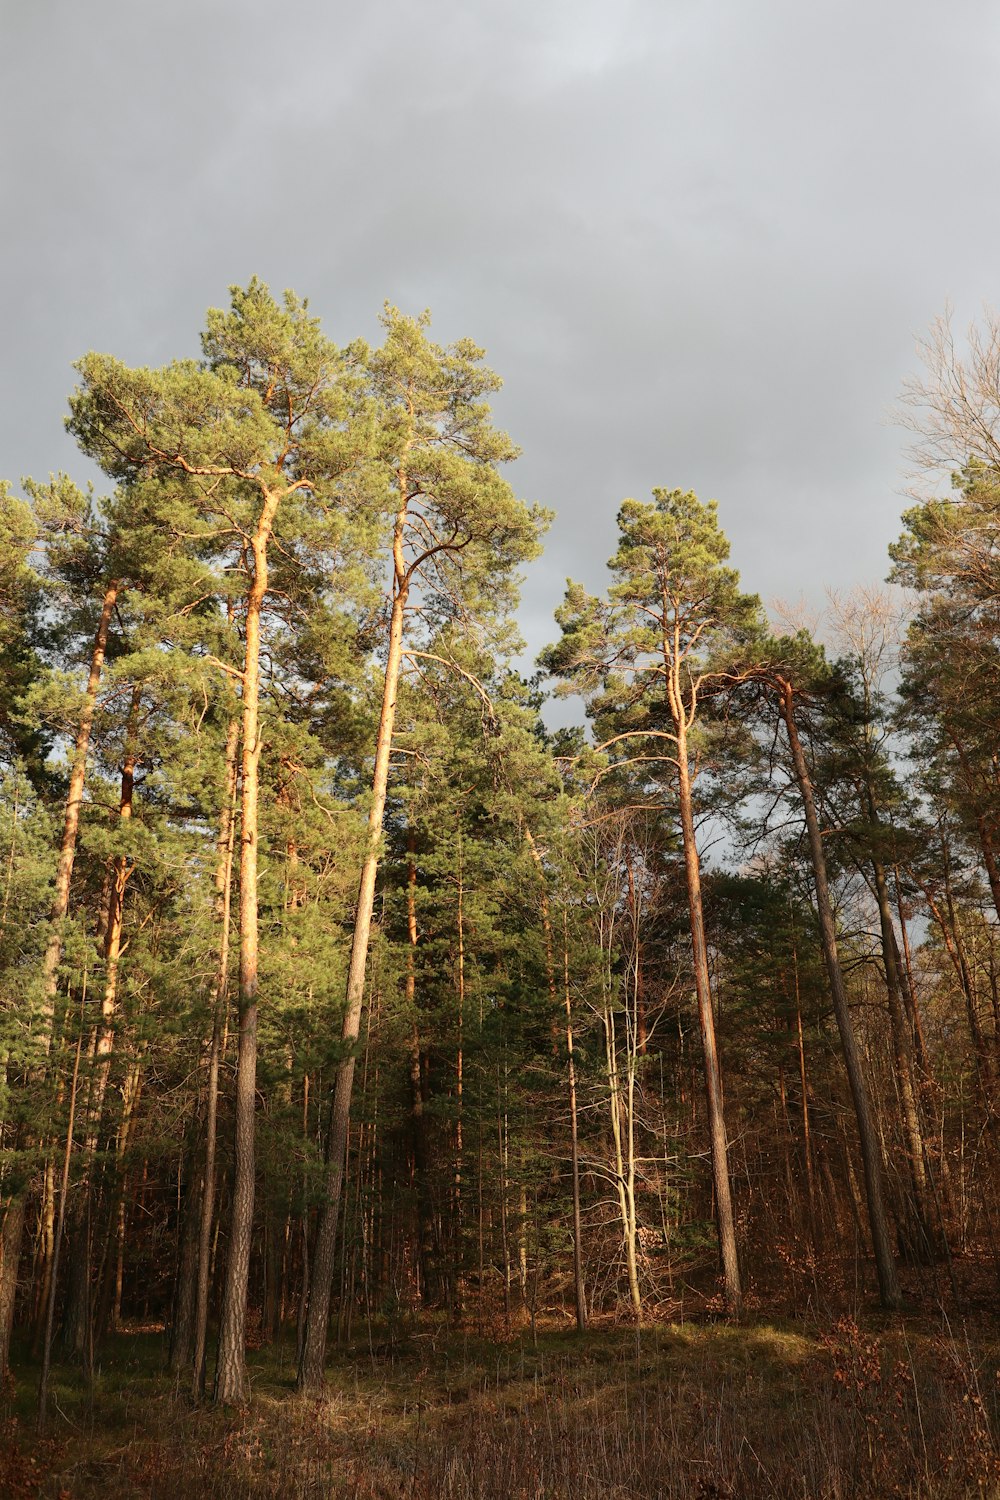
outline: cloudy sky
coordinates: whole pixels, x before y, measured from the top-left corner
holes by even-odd
[[[61,429],[73,360],[92,347],[144,364],[195,353],[204,311],[253,274],[307,296],[334,340],[375,334],[382,301],[433,312],[437,338],[476,337],[506,382],[496,410],[525,453],[511,475],[522,493],[558,511],[544,558],[530,569],[521,624],[533,650],[552,636],[551,613],[568,574],[602,588],[619,500],[665,483],[716,498],[746,584],[768,599],[881,580],[902,504],[904,437],[886,417],[904,376],[915,369],[914,339],[950,300],[962,325],[1000,298],[1000,6],[982,0],[504,0],[284,0],[0,0],[0,170],[2,174],[0,475],[89,474]]]

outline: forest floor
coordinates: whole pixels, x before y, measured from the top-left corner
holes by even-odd
[[[300,1500],[343,1496],[358,1500],[540,1500],[544,1497],[621,1500],[626,1497],[839,1500],[869,1496],[1000,1497],[1000,1327],[977,1316],[959,1320],[857,1316],[826,1321],[661,1324],[642,1330],[602,1327],[582,1337],[545,1327],[491,1340],[429,1322],[377,1329],[352,1346],[332,1350],[324,1398],[305,1401],[294,1396],[294,1350],[284,1343],[252,1352],[253,1402],[244,1413],[194,1407],[165,1372],[163,1331],[123,1331],[103,1349],[90,1391],[77,1368],[54,1366],[48,1436],[35,1436],[36,1367],[26,1366],[6,1394],[0,1443],[0,1494],[7,1500],[147,1500],[205,1496],[228,1500]]]

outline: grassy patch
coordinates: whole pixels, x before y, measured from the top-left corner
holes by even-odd
[[[34,1371],[29,1367],[7,1399],[0,1466],[0,1494],[49,1500],[168,1500],[175,1496],[287,1500],[339,1496],[365,1500],[490,1500],[611,1497],[799,1497],[840,1500],[855,1496],[1000,1496],[998,1349],[995,1332],[899,1322],[862,1325],[846,1317],[829,1326],[692,1324],[598,1330],[582,1339],[558,1331],[497,1345],[432,1324],[416,1327],[403,1346],[336,1350],[323,1399],[306,1401],[293,1394],[293,1353],[286,1345],[254,1352],[251,1359],[254,1401],[245,1413],[193,1407],[163,1371],[163,1339],[149,1333],[119,1337],[107,1348],[88,1392],[78,1371],[58,1366],[54,1373],[51,1436],[40,1443],[33,1431]]]

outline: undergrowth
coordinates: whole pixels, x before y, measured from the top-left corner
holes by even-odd
[[[292,1352],[285,1345],[254,1352],[254,1402],[244,1413],[194,1408],[163,1371],[162,1338],[150,1333],[118,1337],[108,1349],[88,1391],[78,1370],[56,1369],[50,1435],[40,1440],[34,1434],[32,1370],[5,1397],[0,1493],[11,1500],[169,1500],[176,1496],[245,1500],[301,1500],[343,1496],[358,1500],[528,1500],[565,1496],[575,1500],[796,1497],[800,1500],[850,1500],[854,1497],[999,1497],[1000,1491],[1000,1355],[996,1336],[979,1328],[843,1318],[824,1328],[776,1324],[659,1326],[640,1333],[605,1329],[582,1338],[542,1331],[536,1339],[494,1344],[433,1325],[417,1326],[406,1339],[336,1352],[323,1399],[305,1401],[294,1395]]]

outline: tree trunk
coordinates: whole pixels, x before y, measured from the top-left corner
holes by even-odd
[[[193,1336],[192,1391],[195,1401],[204,1396],[211,1256],[211,1244],[216,1188],[216,1166],[219,1077],[226,1036],[229,998],[229,959],[231,900],[239,737],[239,722],[234,718],[228,725],[225,753],[224,797],[220,817],[215,878],[216,910],[218,925],[218,955],[211,997],[213,1017],[206,1090],[205,1150],[199,1220],[197,1272]]]
[[[812,1136],[808,1100],[808,1088],[801,1009],[797,957],[797,951],[793,946],[793,962],[796,1008],[797,1044],[802,1103],[801,1107],[803,1131],[804,1154],[806,1167],[810,1235],[814,1251],[819,1252],[819,1238],[816,1207],[817,1199],[816,1192]]]
[[[99,1336],[107,1326],[115,1330],[120,1326],[123,1283],[126,1223],[125,1178],[125,1161],[142,1086],[142,1066],[144,1050],[140,1050],[127,1066],[122,1089],[122,1104],[115,1148],[115,1161],[113,1173],[114,1195],[107,1215],[109,1226],[113,1225],[106,1242],[104,1267],[101,1273],[95,1325]],[[111,1253],[111,1235],[115,1241],[113,1260]]]
[[[453,1302],[456,1309],[462,1308],[464,1295],[463,1161],[464,1053],[465,985],[464,877],[460,811],[458,830],[458,879],[456,920],[458,949],[457,956],[457,1041],[455,1071],[456,1108],[455,1135],[454,1200],[454,1241],[455,1249],[453,1270],[454,1282]]]
[[[633,1102],[631,1087],[623,1109],[618,1057],[618,1046],[612,1006],[606,1002],[602,1016],[606,1050],[606,1062],[609,1093],[609,1110],[614,1151],[614,1174],[622,1231],[622,1246],[624,1250],[631,1308],[637,1325],[642,1322],[642,1304],[636,1252],[636,1223],[634,1189],[634,1172],[631,1145],[633,1138],[632,1108]],[[621,1121],[625,1113],[625,1130]]]
[[[125,890],[133,868],[125,854],[118,854],[113,861],[106,884],[102,941],[105,969],[100,1018],[92,1051],[93,1066],[85,1108],[85,1133],[81,1177],[64,1232],[68,1241],[70,1273],[62,1335],[65,1348],[76,1357],[90,1357],[93,1339],[91,1296],[92,1284],[93,1227],[91,1221],[94,1161],[100,1143],[105,1099],[113,1056]],[[134,779],[138,756],[136,739],[142,691],[140,684],[133,685],[126,731],[119,800],[119,822],[130,822],[133,811]]]
[[[239,980],[239,1021],[235,1107],[235,1164],[228,1257],[222,1303],[215,1397],[218,1404],[243,1405],[249,1396],[245,1357],[245,1328],[255,1189],[255,1122],[258,986],[258,783],[261,746],[259,716],[261,613],[268,586],[267,549],[281,491],[267,492],[257,530],[252,540],[253,576],[247,596],[244,668],[242,678],[242,779],[239,917],[240,943]]]
[[[567,914],[564,908],[563,968],[569,1103],[570,1109],[572,1189],[573,1195],[573,1238],[574,1288],[577,1332],[584,1333],[587,1323],[586,1300],[582,1264],[582,1227],[579,1157],[577,1100],[572,1005],[569,975],[568,934]]]
[[[49,914],[51,929],[44,957],[41,1019],[43,1048],[47,1055],[51,1047],[59,967],[63,950],[63,924],[68,913],[71,881],[77,843],[89,745],[98,690],[103,669],[111,620],[120,587],[120,580],[112,578],[106,586],[92,650],[85,695],[75,738],[52,903]],[[0,1354],[9,1350],[15,1304],[16,1279],[25,1219],[24,1197],[28,1190],[25,1184],[16,1193],[23,1200],[16,1210],[13,1196],[8,1202],[5,1220],[4,1257],[0,1275]],[[4,1360],[0,1365],[0,1374],[7,1372]]]
[[[337,1067],[327,1139],[324,1196],[313,1259],[308,1312],[297,1383],[300,1392],[316,1391],[323,1383],[330,1296],[332,1287],[338,1211],[342,1189],[351,1097],[365,983],[365,974],[381,842],[383,820],[403,649],[403,632],[408,584],[403,549],[406,506],[405,497],[396,518],[394,537],[394,582],[388,653],[374,767],[371,803],[368,820],[368,846],[361,874],[346,991],[346,1009],[342,1029],[343,1056]],[[405,478],[400,493],[406,497]]]
[[[407,945],[405,991],[406,1010],[410,1029],[409,1050],[409,1070],[411,1097],[411,1129],[418,1222],[418,1247],[422,1300],[426,1306],[436,1301],[438,1289],[435,1261],[432,1210],[429,1187],[429,1156],[421,1070],[421,1045],[416,1010],[416,980],[415,967],[418,938],[415,898],[416,883],[415,840],[413,829],[407,831]]]
[[[133,868],[125,854],[118,854],[113,861],[109,886],[104,942],[105,980],[101,1006],[101,1019],[95,1048],[95,1067],[88,1113],[90,1126],[87,1144],[88,1163],[98,1144],[103,1106],[112,1059],[123,924],[125,889]],[[132,819],[135,771],[139,760],[136,740],[141,702],[141,684],[133,687],[122,767],[119,810],[119,821],[126,823]]]
[[[703,915],[699,859],[694,826],[685,722],[682,709],[676,720],[678,787],[695,982],[704,1059],[715,1208],[723,1275],[726,1310],[732,1316],[739,1316],[742,1304],[742,1294],[728,1166],[728,1147],[724,1119],[721,1068],[718,1056]]]
[[[578,1123],[572,1006],[569,973],[568,936],[568,916],[564,907],[563,967],[566,1048],[570,1115],[573,1218],[574,1293],[578,1332],[584,1332],[587,1324],[585,1289],[582,1268],[582,1229],[579,1158]],[[545,945],[547,985],[553,1016],[558,1003],[551,917],[542,858],[530,830],[526,826],[525,836],[541,882],[540,901]]]
[[[964,998],[978,1077],[988,1110],[992,1112],[990,1097],[993,1068],[978,1012],[974,983],[960,932],[955,921],[954,906],[950,891],[950,883],[946,885],[948,916],[944,914],[929,885],[911,871],[920,886],[931,915],[936,922]]]
[[[49,917],[52,928],[46,949],[43,966],[43,1008],[44,1044],[47,1051],[50,1046],[59,963],[62,957],[63,941],[62,925],[68,912],[70,888],[78,834],[89,744],[98,689],[104,662],[111,619],[117,599],[120,581],[113,578],[106,587],[93,647],[84,702],[77,728],[64,816],[63,830],[56,874],[54,895]]]
[[[942,821],[941,828],[941,846],[945,897],[952,940],[952,949],[957,960],[963,992],[966,998],[970,1029],[977,1055],[981,1058],[984,1080],[992,1079],[995,1071],[994,1062],[988,1051],[978,1012],[978,997],[955,905],[951,877],[951,859],[948,838]]]
[[[874,1125],[867,1082],[849,1008],[837,947],[835,922],[828,884],[825,859],[811,780],[795,722],[792,685],[779,678],[781,709],[805,816],[812,864],[822,945],[858,1127],[865,1178],[868,1214],[882,1306],[891,1309],[900,1307],[901,1295],[891,1246],[884,1202],[882,1155]]]
[[[86,993],[84,985],[80,1013],[80,1025],[72,1077],[61,1181],[58,1215],[55,1230],[51,1270],[46,1308],[42,1363],[38,1395],[37,1428],[39,1434],[44,1434],[47,1421],[47,1408],[56,1298],[58,1287],[58,1272],[70,1174],[80,1062],[84,1030],[83,1013]]]
[[[880,923],[883,958],[896,1077],[898,1082],[916,1216],[916,1230],[922,1243],[911,1247],[923,1256],[934,1250],[934,1216],[926,1168],[926,1152],[915,1084],[911,1028],[904,1011],[902,996],[903,979],[889,902],[888,888],[884,868],[878,860],[873,860],[872,865]]]

